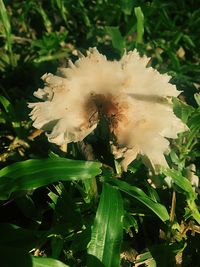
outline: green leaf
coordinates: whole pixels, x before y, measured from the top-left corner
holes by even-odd
[[[3,0],[0,0],[0,13],[2,22],[4,27],[4,32],[5,30],[6,35],[10,35],[11,33],[11,27],[9,19],[6,8],[4,4]]]
[[[186,244],[184,240],[183,240],[179,242],[169,242],[158,244],[151,246],[149,246],[150,254],[151,254],[153,258],[152,260],[153,260],[155,264],[150,266],[154,267],[158,266],[167,267],[171,266],[175,266],[175,258],[179,252],[183,252],[183,251],[186,246]],[[145,254],[144,252],[143,256]]]
[[[188,105],[177,98],[173,98],[173,108],[175,115],[181,119],[184,123],[187,123],[189,116],[193,113],[194,109],[192,106]]]
[[[121,8],[123,12],[127,15],[131,15],[132,10],[134,3],[134,1],[130,0],[121,0],[120,3]]]
[[[136,219],[130,214],[126,212],[124,216],[123,224],[124,230],[125,228],[126,233],[130,233],[131,232],[131,228],[132,226],[137,234],[138,231],[138,223]]]
[[[115,267],[119,266],[120,262],[120,248],[122,240],[123,234],[123,218],[124,212],[123,207],[123,203],[120,192],[116,189],[112,187],[108,184],[103,184],[103,190],[101,196],[100,201],[96,215],[92,229],[92,233],[91,240],[89,244],[88,251],[89,256],[88,259],[88,266],[91,267],[98,266]]]
[[[195,111],[189,119],[188,122],[189,127],[191,130],[192,133],[194,130],[194,135],[193,139],[196,136],[200,129],[200,108],[196,109]]]
[[[21,136],[20,125],[20,123],[16,116],[16,112],[13,106],[10,101],[6,98],[4,96],[0,95],[0,102],[2,105],[6,113],[8,122],[11,124],[14,129],[16,133],[19,137]]]
[[[200,93],[195,93],[194,96],[195,100],[199,107],[200,107]]]
[[[162,167],[161,172],[167,176],[171,177],[173,181],[178,187],[182,189],[185,194],[187,198],[194,199],[196,198],[196,195],[189,180],[183,176],[182,175],[179,171],[172,169],[167,169],[163,168]]]
[[[57,0],[55,1],[57,5],[62,17],[66,24],[68,23],[67,18],[67,12],[68,12],[63,1],[61,0]]]
[[[0,16],[3,26],[5,34],[6,40],[6,47],[9,53],[10,64],[13,66],[15,66],[16,63],[13,56],[12,45],[13,37],[12,39],[11,27],[10,20],[5,6],[3,0],[0,0]]]
[[[198,208],[195,202],[195,200],[197,197],[189,180],[183,176],[182,175],[179,171],[172,169],[164,169],[163,167],[162,171],[165,175],[171,177],[173,181],[178,187],[182,189],[184,194],[185,194],[187,203],[190,209],[192,215],[195,220],[200,224],[200,214],[198,210]]]
[[[38,211],[37,207],[36,207],[34,202],[31,197],[27,194],[28,195],[24,195],[21,197],[16,198],[16,200],[15,200],[18,207],[23,213],[26,217],[31,219],[34,220],[36,219],[38,215]]]
[[[24,229],[15,225],[9,224],[0,224],[0,235],[1,237],[0,242],[0,246],[3,247],[18,248],[25,249],[28,251],[35,247],[39,246],[39,245],[43,244],[43,241],[45,241],[48,235],[48,232],[46,231],[30,230]]]
[[[51,258],[37,257],[31,256],[30,254],[23,250],[18,248],[6,247],[0,247],[1,266],[4,267],[52,267],[70,267],[60,261]]]
[[[33,257],[32,255],[32,265],[33,263],[32,267],[69,267],[69,266],[65,264],[60,261],[50,258],[38,257]]]
[[[130,195],[142,203],[155,213],[162,221],[166,221],[169,220],[169,215],[165,207],[161,204],[154,201],[150,198],[140,189],[125,182],[118,179],[111,178],[107,178],[106,176],[105,180],[111,184],[115,186],[122,191]]]
[[[137,43],[141,43],[143,42],[144,26],[144,16],[142,11],[140,7],[135,7],[134,10],[137,20],[137,37],[136,41]]]
[[[81,231],[79,231],[75,234],[73,236],[70,241],[71,242],[70,249],[73,253],[73,254],[81,251],[81,252],[87,249],[87,246],[90,241],[91,237],[91,228],[89,227],[88,226],[85,230]]]
[[[157,265],[156,266],[156,262],[153,258],[150,252],[146,252],[144,253],[143,253],[137,256],[136,260],[136,264],[138,264],[142,266],[142,265],[150,267],[156,267]]]
[[[113,47],[120,52],[120,55],[122,55],[124,51],[125,45],[125,41],[121,34],[120,29],[119,31],[119,27],[109,26],[105,27],[106,30],[109,35],[111,36],[112,42]]]
[[[182,37],[185,42],[192,48],[195,48],[196,45],[195,44],[192,39],[191,39],[189,35],[184,34]]]
[[[163,267],[174,266],[174,261],[175,257],[178,253],[183,251],[186,245],[184,241],[183,242],[179,242],[169,243],[168,242],[157,245],[158,244],[151,246],[148,247],[149,251],[141,254],[137,256],[135,263],[138,266],[145,266],[152,267],[161,266]]]
[[[48,10],[43,9],[42,4],[40,2],[36,2],[36,4],[33,0],[31,3],[32,4],[32,8],[36,10],[41,16],[43,20],[45,28],[46,28],[47,32],[51,32],[52,28],[52,24],[49,18],[48,17],[47,13],[46,11]]]
[[[4,108],[7,113],[12,112],[13,112],[13,107],[12,109],[11,104],[4,96],[0,95],[0,102],[3,106]]]
[[[97,162],[91,162],[71,160],[63,158],[59,158],[57,159],[53,159],[27,160],[22,162],[18,162],[4,168],[0,172],[0,199],[3,200],[8,198],[12,192],[20,190],[31,190],[61,180],[65,181],[80,180],[91,178],[97,175],[101,172],[100,168],[101,164]]]
[[[54,187],[54,193],[56,189],[57,191],[59,196],[56,202],[54,209],[54,217],[55,215],[54,224],[54,228],[55,228],[57,232],[65,234],[74,231],[78,229],[81,229],[82,225],[82,221],[79,209],[76,206],[74,200],[70,195],[68,191],[67,191],[62,183],[60,183]]]
[[[190,209],[191,213],[191,214],[196,221],[200,224],[200,214],[198,208],[198,207],[193,199],[189,199],[188,198],[187,203]]]

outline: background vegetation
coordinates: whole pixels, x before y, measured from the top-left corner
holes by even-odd
[[[198,1],[189,1],[179,0],[175,1],[87,0],[38,0],[18,1],[0,0],[0,178],[0,262],[0,266],[35,266],[90,266],[152,266],[166,267],[173,266],[199,266],[200,254],[199,240],[200,222],[197,177],[200,172],[199,158],[200,98],[199,94],[200,78],[199,56],[200,38],[200,9]],[[149,185],[149,172],[140,161],[133,161],[127,173],[122,173],[122,179],[117,179],[116,166],[107,167],[104,163],[113,162],[110,155],[106,155],[97,131],[97,139],[70,145],[67,151],[48,143],[45,136],[32,128],[28,113],[27,103],[34,100],[32,93],[42,85],[40,78],[45,72],[55,73],[57,66],[65,66],[68,58],[76,60],[78,50],[85,54],[86,48],[95,46],[110,59],[119,58],[125,50],[138,49],[140,53],[151,57],[151,64],[162,73],[168,72],[172,77],[172,81],[182,93],[179,100],[174,100],[174,111],[189,127],[190,131],[180,135],[178,139],[172,142],[172,150],[167,157],[170,167],[157,177],[155,182],[161,186],[156,188]],[[95,162],[88,162],[87,144],[92,144],[95,152]],[[172,184],[169,189],[164,181],[165,176],[172,177]]]

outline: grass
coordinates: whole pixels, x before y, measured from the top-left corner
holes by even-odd
[[[198,266],[199,259],[199,188],[194,189],[186,177],[199,176],[200,170],[199,160],[200,154],[199,146],[200,100],[199,94],[200,82],[199,52],[200,42],[200,9],[197,1],[129,1],[98,0],[94,1],[73,0],[63,1],[59,0],[41,1],[37,0],[23,1],[12,1],[0,0],[0,168],[0,210],[1,214],[0,223],[1,242],[0,242],[1,266],[31,266],[78,266],[118,266],[121,258],[121,266],[181,266],[185,267]],[[78,159],[83,166],[87,157],[82,153],[77,144],[71,144],[66,152],[47,142],[46,137],[33,129],[28,114],[27,103],[33,100],[32,93],[39,87],[43,86],[40,77],[47,72],[55,73],[58,66],[65,66],[68,58],[77,59],[77,51],[84,53],[88,48],[95,46],[110,59],[119,58],[125,52],[137,48],[141,55],[145,54],[151,57],[150,64],[162,73],[169,73],[172,77],[171,81],[182,92],[178,100],[174,100],[174,113],[188,125],[190,131],[180,135],[178,139],[171,142],[171,151],[167,159],[171,168],[156,177],[161,182],[166,175],[172,177],[173,187],[154,188],[148,184],[148,171],[140,161],[134,161],[127,172],[122,175],[123,181],[114,179],[117,175],[105,166],[85,167],[77,170],[80,181],[76,180],[72,169],[65,181],[61,180],[55,174],[36,166],[37,160],[40,166],[49,158],[55,162],[55,168],[61,168],[56,163],[63,157],[71,158],[76,170],[79,166]],[[97,178],[85,179],[84,173],[94,173]],[[51,182],[45,187],[48,174]],[[30,184],[23,184],[31,177]],[[28,164],[30,158],[33,165]],[[65,175],[59,170],[60,176]],[[107,242],[103,242],[102,235]]]

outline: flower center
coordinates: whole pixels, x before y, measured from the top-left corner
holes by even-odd
[[[100,117],[102,116],[107,118],[109,120],[116,116],[119,111],[118,103],[114,101],[116,100],[114,98],[111,94],[105,95],[107,96],[100,94],[96,94],[96,95],[92,97],[92,101],[93,101],[96,107]]]
[[[86,111],[87,117],[89,114],[89,123],[90,127],[95,123],[103,118],[104,120],[105,118],[111,128],[113,128],[117,127],[117,123],[118,121],[122,115],[122,111],[120,106],[116,98],[111,94],[104,95],[102,94],[91,94],[87,101],[86,102]]]

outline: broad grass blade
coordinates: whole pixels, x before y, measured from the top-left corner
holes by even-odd
[[[101,172],[100,168],[102,164],[95,162],[91,162],[71,160],[63,158],[56,158],[58,159],[53,159],[27,160],[22,162],[18,162],[4,168],[0,172],[0,199],[3,200],[9,198],[10,194],[15,191],[24,190],[30,190],[61,180],[65,181],[80,180],[88,179],[93,177],[97,175]]]
[[[103,190],[101,196],[100,201],[94,222],[92,229],[92,234],[88,249],[88,267],[106,266],[107,267],[115,267],[119,266],[120,262],[120,248],[122,240],[123,234],[123,217],[124,213],[123,206],[123,202],[119,191],[108,184],[105,183],[103,186]]]
[[[106,178],[106,181],[117,187],[120,190],[128,194],[136,199],[142,203],[155,213],[161,220],[165,222],[165,221],[169,220],[169,215],[166,208],[161,204],[155,201],[154,201],[140,189],[125,182],[118,179],[116,179]]]
[[[32,255],[32,267],[71,267],[65,264],[60,261],[50,258],[38,257],[33,257]]]

